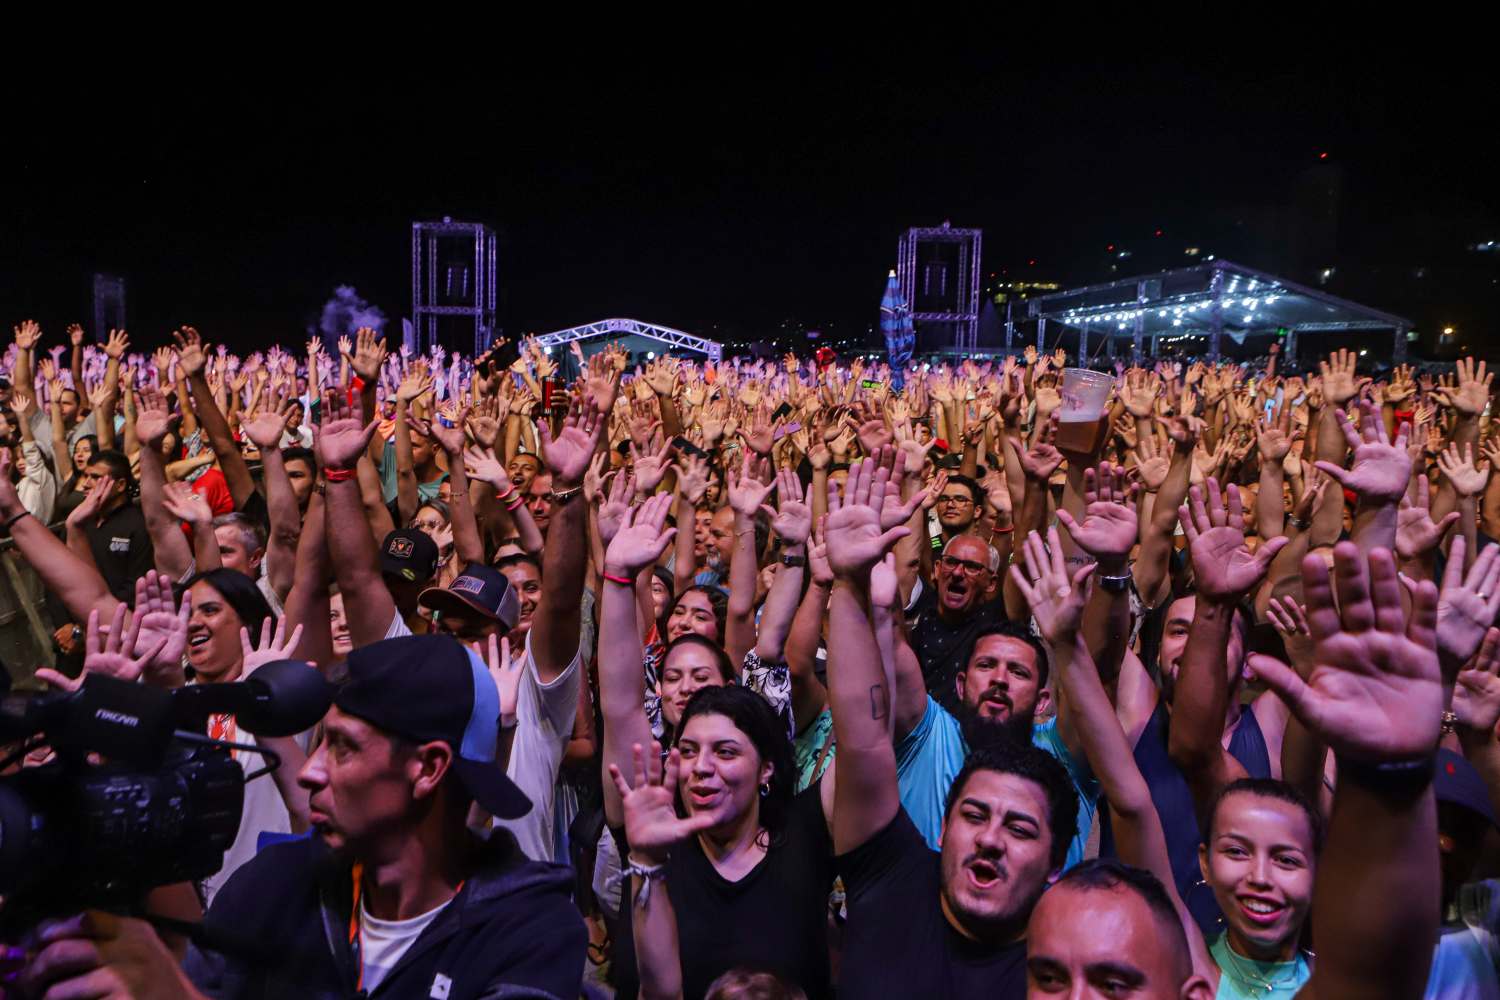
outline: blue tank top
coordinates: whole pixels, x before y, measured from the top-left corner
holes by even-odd
[[[1197,850],[1202,838],[1188,781],[1168,754],[1168,731],[1170,715],[1164,702],[1159,700],[1134,750],[1134,758],[1148,786],[1163,827],[1177,890],[1205,935],[1210,941],[1222,928],[1222,915],[1210,888],[1202,882]],[[1269,755],[1265,740],[1251,707],[1246,705],[1227,749],[1251,777],[1264,778],[1271,776]]]

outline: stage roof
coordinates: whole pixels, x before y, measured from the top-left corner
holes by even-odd
[[[1240,344],[1249,336],[1337,331],[1383,330],[1392,332],[1397,356],[1405,356],[1406,331],[1413,326],[1412,321],[1226,260],[1211,260],[1198,265],[1042,295],[1028,300],[1028,313],[1042,328],[1053,323],[1098,336],[1160,338],[1160,343],[1170,343],[1179,338],[1209,336],[1211,355],[1219,352],[1216,332]]]

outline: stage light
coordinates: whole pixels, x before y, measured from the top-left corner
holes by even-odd
[[[1179,327],[1182,325],[1182,321],[1179,319],[1173,319],[1173,327]]]
[[[1329,154],[1326,152],[1319,152],[1319,160],[1326,160]]]
[[[648,350],[647,355],[647,360],[654,360],[656,356],[654,352]]]

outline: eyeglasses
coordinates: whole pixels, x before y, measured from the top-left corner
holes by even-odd
[[[976,575],[989,571],[988,565],[945,555],[940,558],[941,565],[952,572],[962,571],[970,575]]]
[[[937,503],[941,505],[971,505],[973,502],[972,498],[966,495],[957,495],[953,496],[947,495],[939,495]]]

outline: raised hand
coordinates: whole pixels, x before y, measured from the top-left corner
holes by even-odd
[[[1393,443],[1388,439],[1379,408],[1369,401],[1360,401],[1361,426],[1358,432],[1342,410],[1335,411],[1336,418],[1353,452],[1353,463],[1349,469],[1328,461],[1316,461],[1316,468],[1332,476],[1347,488],[1360,494],[1365,501],[1374,504],[1397,503],[1405,491],[1411,475],[1411,460],[1407,450],[1408,425],[1403,422]]]
[[[1013,561],[1010,571],[1013,580],[1031,608],[1041,634],[1049,643],[1058,644],[1072,641],[1079,627],[1092,585],[1089,579],[1095,568],[1094,564],[1086,565],[1069,576],[1064,561],[1061,542],[1057,527],[1049,528],[1045,547],[1039,532],[1030,532],[1023,543],[1024,569]]]
[[[172,333],[177,348],[179,364],[185,376],[191,378],[202,373],[207,363],[207,346],[196,329],[192,327],[184,327]]]
[[[1487,464],[1480,462],[1476,467],[1472,446],[1466,443],[1461,450],[1457,442],[1450,442],[1446,450],[1438,455],[1437,462],[1440,470],[1460,497],[1472,497],[1482,492],[1488,483],[1490,470]]]
[[[674,498],[669,492],[652,496],[627,510],[619,529],[608,543],[605,558],[605,575],[634,579],[639,570],[655,563],[667,549],[676,533],[676,528],[664,528],[666,517]]]
[[[469,644],[469,648],[485,663],[489,673],[496,686],[500,707],[501,724],[507,726],[516,724],[519,687],[522,676],[521,659],[512,660],[509,639],[490,634],[484,646],[477,642]]]
[[[108,501],[115,482],[113,478],[107,475],[95,482],[83,500],[67,517],[67,523],[75,525],[83,525],[99,516]]]
[[[1135,543],[1138,530],[1136,499],[1139,487],[1127,482],[1124,467],[1103,462],[1095,469],[1086,469],[1084,473],[1085,519],[1079,523],[1064,509],[1058,508],[1057,518],[1078,546],[1099,561],[1118,561],[1127,558]]]
[[[1283,461],[1288,454],[1296,438],[1291,429],[1291,419],[1292,407],[1290,402],[1284,402],[1276,411],[1272,419],[1261,418],[1257,428],[1256,444],[1262,463]]]
[[[1189,490],[1189,503],[1179,507],[1179,516],[1189,547],[1195,583],[1198,592],[1208,598],[1228,603],[1237,602],[1263,579],[1275,555],[1289,540],[1284,536],[1266,541],[1252,554],[1246,545],[1242,502],[1237,485],[1231,484],[1225,496],[1221,496],[1218,482],[1211,477],[1206,480],[1207,502],[1202,488],[1195,486]]]
[[[378,337],[373,329],[367,327],[356,330],[355,351],[351,358],[346,354],[353,370],[364,382],[372,384],[377,381],[388,354],[383,338]]]
[[[1500,609],[1500,546],[1488,545],[1481,551],[1468,571],[1464,572],[1466,542],[1462,534],[1456,534],[1451,543],[1436,606],[1437,630],[1437,650],[1449,676],[1478,649],[1487,628],[1494,624]],[[1417,585],[1408,579],[1402,578],[1408,589],[1413,591]]]
[[[1156,399],[1160,391],[1160,380],[1139,368],[1131,368],[1126,374],[1120,394],[1122,402],[1130,415],[1139,420],[1149,419],[1153,415]]]
[[[1396,541],[1397,553],[1402,559],[1412,559],[1420,557],[1437,548],[1443,537],[1460,516],[1458,511],[1449,512],[1439,523],[1431,519],[1429,502],[1430,490],[1427,476],[1421,475],[1416,478],[1416,499],[1412,500],[1403,495],[1398,512]]]
[[[1358,379],[1355,374],[1357,359],[1356,353],[1345,349],[1341,349],[1331,354],[1327,362],[1320,362],[1321,382],[1323,398],[1326,403],[1333,406],[1342,406],[1357,395],[1360,388],[1369,379]]]
[[[806,543],[812,528],[812,510],[804,500],[804,493],[802,485],[794,469],[784,468],[778,472],[775,484],[777,492],[777,509],[763,504],[760,509],[771,519],[771,528],[776,535],[791,545],[802,545]]]
[[[1015,443],[1018,458],[1027,478],[1045,484],[1061,465],[1063,456],[1054,444],[1058,420],[1055,414],[1042,424],[1036,439],[1029,449],[1021,442]]]
[[[1310,730],[1343,757],[1367,762],[1410,761],[1431,754],[1437,745],[1445,697],[1435,646],[1437,591],[1428,580],[1414,586],[1410,618],[1404,612],[1394,559],[1389,550],[1377,548],[1365,559],[1354,542],[1340,542],[1335,549],[1333,578],[1320,556],[1310,555],[1302,562],[1303,587],[1314,644],[1314,663],[1305,681],[1294,669],[1269,658],[1258,663],[1258,673]]]
[[[241,428],[245,435],[261,450],[279,448],[291,413],[290,406],[300,405],[296,403],[285,404],[283,395],[275,392],[268,392],[263,395],[255,412],[242,418]]]
[[[662,440],[659,430],[652,445],[660,444],[653,451],[650,447],[638,450],[634,442],[630,444],[636,491],[639,496],[645,496],[654,492],[660,484],[670,466],[671,442]]]
[[[212,523],[214,515],[205,497],[193,491],[190,485],[183,481],[164,484],[161,499],[163,509],[174,518],[192,525]]]
[[[730,468],[727,484],[727,498],[729,506],[739,515],[752,520],[777,484],[770,474],[770,463],[748,451],[743,458],[741,469]]]
[[[590,402],[574,397],[556,437],[551,433],[550,420],[545,418],[539,421],[538,428],[542,457],[553,474],[555,491],[571,489],[581,485],[606,424],[605,416]]]
[[[428,426],[428,436],[453,460],[461,458],[466,442],[464,428],[469,412],[468,408],[464,407],[455,411],[449,420],[450,425],[445,425],[441,416],[435,416]]]
[[[129,338],[125,329],[117,330],[111,329],[103,349],[106,356],[116,361],[120,360],[129,349]]]
[[[512,483],[505,468],[496,458],[493,452],[483,448],[471,446],[464,451],[462,456],[467,476],[472,480],[485,482],[492,486],[501,497],[505,496],[512,489]]]
[[[1482,413],[1489,400],[1489,389],[1494,377],[1493,373],[1486,373],[1486,362],[1480,361],[1476,367],[1474,358],[1461,358],[1456,364],[1457,386],[1445,386],[1434,391],[1435,396],[1462,416],[1473,417]]]
[[[1170,469],[1170,459],[1154,433],[1142,433],[1135,448],[1136,458],[1136,468],[1141,488],[1147,492],[1155,493],[1162,487]]]
[[[422,362],[415,362],[407,369],[396,389],[395,397],[398,401],[410,403],[432,389],[433,379],[429,376],[426,364]]]
[[[707,461],[703,456],[690,453],[679,452],[681,460],[671,464],[677,475],[677,490],[691,504],[695,506],[701,502],[705,494],[709,480],[709,467]]]
[[[257,667],[274,661],[292,659],[301,637],[303,628],[299,623],[288,638],[285,633],[286,617],[275,619],[274,634],[272,630],[272,618],[263,619],[259,642],[252,647],[249,629],[243,625],[240,629],[240,642],[242,653],[241,677],[249,676]]]
[[[118,603],[115,609],[108,635],[101,640],[99,609],[91,609],[87,623],[86,652],[82,675],[71,679],[53,669],[43,668],[36,670],[37,677],[60,689],[74,691],[80,688],[86,675],[93,673],[131,682],[137,681],[151,661],[161,652],[166,639],[158,637],[141,655],[131,655],[138,648],[141,626],[139,619],[132,615],[124,603]]]
[[[600,533],[602,544],[607,548],[626,520],[634,494],[633,476],[622,473],[609,473],[603,477],[609,484],[607,496],[602,494],[596,514],[596,523]]]
[[[828,513],[824,528],[829,563],[836,575],[862,584],[866,582],[871,569],[896,542],[910,534],[910,530],[901,525],[882,532],[879,512],[884,505],[888,473],[868,457],[852,465],[841,497],[837,481],[830,479],[828,486]]]
[[[331,388],[325,391],[322,409],[323,422],[315,444],[320,462],[325,469],[338,470],[353,469],[367,448],[376,428],[377,420],[362,425],[359,411],[350,405],[344,392],[338,389]]]
[[[1452,709],[1457,718],[1457,724],[1483,740],[1488,740],[1500,719],[1500,628],[1491,627],[1485,633],[1482,643],[1474,657],[1457,676],[1453,692]]]
[[[39,325],[33,320],[25,320],[13,328],[14,340],[19,350],[24,351],[33,351],[40,338],[42,332]]]
[[[717,820],[715,813],[707,811],[685,818],[679,817],[676,807],[677,789],[681,760],[678,748],[671,748],[663,768],[660,744],[653,741],[647,753],[640,744],[633,744],[633,783],[627,782],[616,764],[609,764],[609,773],[622,800],[627,838],[631,855],[652,866],[665,863],[672,846],[710,828]]]

